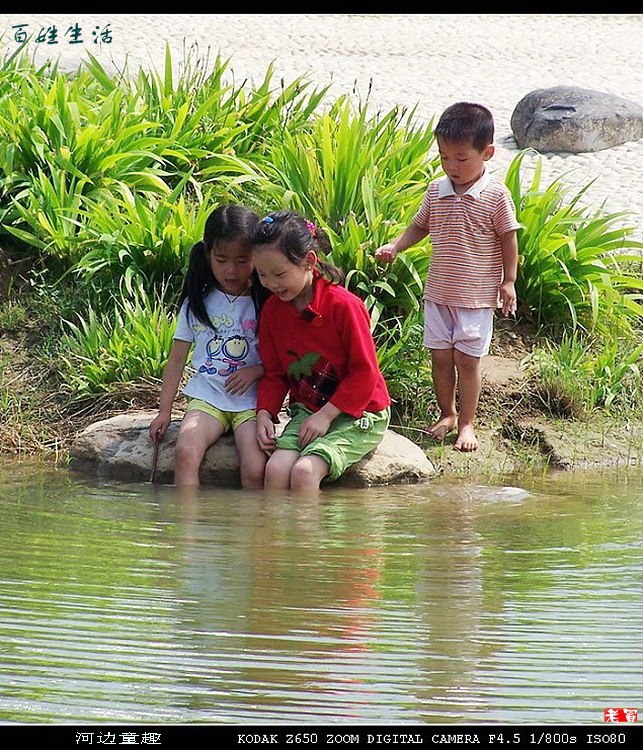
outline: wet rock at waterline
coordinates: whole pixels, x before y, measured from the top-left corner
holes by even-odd
[[[150,478],[154,449],[149,437],[148,427],[157,412],[137,412],[120,415],[96,422],[83,430],[73,442],[70,450],[71,466],[76,470],[95,473],[102,478],[118,479],[130,481],[146,481]],[[348,486],[361,487],[406,483],[417,483],[431,478],[436,472],[432,464],[419,446],[396,432],[388,430],[378,449],[347,470],[337,483]],[[201,468],[201,483],[217,486],[239,486],[238,459],[232,435],[225,435],[208,450]],[[156,479],[161,482],[172,482],[173,476],[174,449],[180,422],[173,420],[159,449],[156,468]]]

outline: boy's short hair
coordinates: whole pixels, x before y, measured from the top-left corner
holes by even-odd
[[[444,110],[435,129],[435,136],[449,142],[469,142],[477,150],[481,152],[489,145],[493,143],[494,135],[494,123],[492,114],[489,109],[482,105],[469,102],[457,102]]]

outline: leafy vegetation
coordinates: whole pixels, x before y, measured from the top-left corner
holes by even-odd
[[[429,181],[441,173],[431,123],[419,124],[414,112],[398,107],[374,114],[366,103],[343,96],[328,102],[326,89],[313,89],[303,76],[289,84],[275,81],[271,65],[258,85],[235,84],[229,60],[186,59],[178,75],[168,46],[163,69],[110,76],[90,54],[82,69],[69,76],[50,63],[37,68],[26,55],[14,54],[1,61],[0,75],[0,260],[9,259],[0,279],[0,328],[15,332],[22,326],[31,346],[47,354],[49,383],[71,404],[101,398],[139,382],[158,382],[169,350],[177,296],[190,249],[201,235],[205,218],[218,202],[239,201],[260,212],[293,206],[326,229],[333,243],[329,260],[345,271],[347,287],[363,298],[369,310],[380,362],[394,397],[394,418],[409,429],[425,424],[427,411],[435,408],[430,369],[422,342],[421,294],[432,250],[429,239],[399,255],[389,267],[376,262],[372,251],[400,232],[414,215]],[[561,178],[542,188],[540,161],[528,181],[524,174],[524,153],[518,153],[505,175],[520,219],[519,318],[532,324],[543,341],[525,364],[546,409],[574,417],[598,408],[612,411],[640,409],[643,305],[642,244],[633,239],[633,228],[623,227],[624,214],[603,214],[580,205],[586,188],[570,198]],[[0,377],[4,418],[25,420],[25,401],[14,398]]]
[[[522,227],[519,231],[520,258],[516,288],[522,314],[531,317],[538,326],[556,327],[558,335],[567,328],[598,332],[612,330],[615,325],[628,333],[643,317],[643,280],[641,276],[643,243],[630,238],[634,228],[619,226],[626,213],[603,214],[580,207],[580,200],[589,185],[565,202],[567,190],[559,178],[544,189],[540,188],[542,161],[539,157],[530,185],[525,190],[519,170],[526,152],[521,152],[511,163],[506,176],[506,183],[511,192]],[[638,267],[638,272],[627,272],[628,266]]]
[[[115,298],[113,310],[108,313],[97,314],[92,308],[86,315],[77,314],[77,322],[67,321],[61,343],[61,372],[72,394],[99,393],[108,390],[116,383],[133,382],[140,378],[151,377],[161,378],[171,347],[175,321],[167,312],[159,299],[152,299],[139,287],[135,287],[129,295]]]
[[[614,409],[620,408],[624,412],[631,412],[639,407],[642,393],[640,363],[643,357],[643,343],[628,339],[583,337],[577,330],[572,333],[564,333],[561,340],[555,343],[549,340],[526,358],[526,367],[533,380],[534,391],[551,413],[569,418],[586,418],[595,408]]]

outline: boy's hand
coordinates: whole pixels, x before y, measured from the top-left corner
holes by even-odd
[[[502,306],[502,311],[504,316],[515,315],[517,307],[517,301],[516,297],[515,286],[513,282],[507,281],[500,285],[500,294]]]
[[[394,247],[393,243],[388,243],[376,249],[374,255],[376,259],[386,262],[392,262],[395,258],[398,252]]]

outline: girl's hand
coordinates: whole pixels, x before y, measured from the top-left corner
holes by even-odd
[[[155,445],[161,442],[166,432],[171,420],[169,415],[160,412],[151,423],[149,429],[150,438]]]
[[[273,453],[276,448],[275,425],[269,412],[262,409],[257,412],[256,421],[256,432],[258,444],[263,452],[269,455]]]
[[[332,419],[328,418],[322,411],[318,411],[306,418],[301,424],[299,432],[299,446],[303,448],[317,438],[326,434],[330,426]]]
[[[233,395],[240,395],[246,392],[251,385],[263,375],[264,369],[262,365],[254,365],[242,368],[236,371],[225,380],[225,388],[227,392]]]

